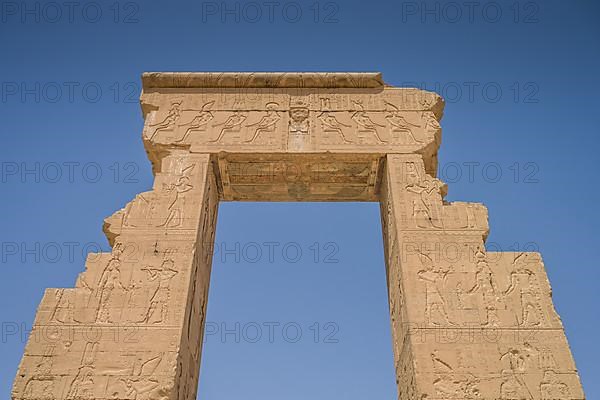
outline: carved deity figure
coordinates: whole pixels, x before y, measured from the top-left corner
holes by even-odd
[[[215,101],[210,101],[202,106],[202,109],[196,114],[192,120],[184,124],[178,126],[188,126],[183,136],[179,139],[174,141],[174,143],[180,143],[185,141],[189,136],[192,132],[197,131],[204,130],[206,126],[214,117],[213,113],[210,110]],[[183,110],[186,111],[197,111],[195,110]]]
[[[386,125],[382,125],[372,120],[370,116],[364,111],[364,107],[361,101],[353,101],[358,110],[354,112],[351,118],[357,125],[359,131],[369,132],[374,134],[379,143],[387,143],[388,141],[381,138],[378,131],[378,128],[382,128]]]
[[[321,121],[322,129],[326,132],[332,132],[338,134],[342,139],[344,143],[352,143],[352,141],[347,138],[343,131],[343,128],[351,128],[351,126],[338,121],[336,117],[330,112],[325,111],[320,114],[317,118]]]
[[[143,319],[141,322],[157,324],[165,321],[166,319],[168,307],[168,302],[170,298],[170,287],[171,279],[179,273],[173,268],[174,264],[173,260],[170,259],[163,261],[162,265],[158,268],[147,267],[142,269],[148,273],[148,280],[153,281],[158,280],[158,284],[149,301],[149,304]]]
[[[150,124],[149,126],[154,128],[153,133],[149,136],[149,140],[153,140],[158,133],[162,131],[171,130],[175,128],[177,122],[181,115],[181,108],[182,101],[177,101],[172,103],[171,107],[163,120],[154,124]]]
[[[417,276],[425,285],[425,298],[426,302],[425,317],[426,323],[436,325],[456,325],[450,319],[446,304],[446,300],[444,295],[445,291],[445,282],[450,270],[434,266],[433,262],[430,257],[423,253],[419,253],[419,257],[424,268],[417,272]]]
[[[234,111],[232,115],[227,118],[227,120],[221,123],[212,125],[215,127],[222,126],[221,130],[219,134],[216,139],[207,142],[215,143],[220,141],[224,137],[226,133],[234,132],[238,132],[241,130],[243,122],[247,119],[247,115],[240,111]]]
[[[309,132],[309,122],[308,120],[309,112],[308,108],[304,107],[292,107],[290,110],[289,132],[292,134],[303,135],[307,135]]]
[[[390,125],[392,134],[393,133],[403,134],[407,137],[411,139],[413,143],[422,143],[422,141],[417,139],[413,133],[411,129],[420,125],[413,124],[407,121],[401,114],[398,108],[394,105],[390,103],[386,102],[387,112],[385,117]]]
[[[517,267],[510,273],[510,283],[504,294],[508,296],[511,295],[516,296],[522,311],[521,320],[518,322],[520,326],[541,326],[544,321],[544,314],[540,302],[540,292],[536,274],[528,268],[520,264],[520,256],[512,263]]]
[[[481,294],[486,312],[486,320],[483,326],[498,326],[499,322],[497,311],[498,310],[499,294],[493,273],[487,261],[485,253],[479,248],[476,254],[475,253],[476,263],[475,282],[472,288],[467,291],[468,294],[479,293]]]
[[[253,136],[249,139],[244,142],[248,143],[253,142],[258,138],[261,133],[270,132],[274,132],[277,124],[281,118],[277,111],[278,103],[269,103],[265,106],[267,110],[265,115],[258,122],[246,125],[246,127],[256,127]]]
[[[111,301],[115,289],[129,290],[122,283],[120,271],[121,264],[120,257],[123,251],[123,247],[122,244],[118,244],[113,248],[112,257],[103,271],[98,282],[96,295],[98,299],[98,306],[96,314],[96,322],[105,323],[110,323],[111,321],[110,311]]]
[[[70,383],[66,398],[68,400],[90,400],[95,399],[94,390],[95,384],[94,379],[95,363],[95,359],[98,349],[98,343],[88,342],[85,347],[77,374]]]
[[[171,200],[167,208],[169,213],[164,221],[158,227],[180,227],[183,219],[184,199],[183,194],[193,189],[193,186],[190,182],[190,178],[188,175],[196,164],[193,164],[182,171],[182,175],[177,179],[176,183],[169,185],[165,185],[165,189]]]
[[[415,218],[417,226],[421,228],[443,228],[440,210],[441,202],[441,183],[437,180],[427,175],[423,181],[419,183],[413,183],[406,186],[406,190],[417,195],[413,199],[413,215]]]

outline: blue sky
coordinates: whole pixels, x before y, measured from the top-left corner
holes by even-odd
[[[349,1],[339,2],[280,2],[271,10],[262,2],[76,2],[71,10],[62,3],[8,2],[0,3],[0,133],[1,253],[0,310],[2,333],[0,344],[0,396],[6,398],[25,344],[21,337],[31,323],[45,287],[71,287],[82,268],[86,250],[109,249],[101,230],[102,220],[152,184],[152,175],[141,141],[142,120],[138,100],[142,71],[381,71],[387,83],[436,90],[446,97],[439,175],[449,183],[449,200],[481,201],[489,207],[491,231],[487,245],[506,250],[539,249],[543,254],[554,295],[588,398],[599,398],[597,332],[600,325],[597,256],[598,147],[600,143],[598,103],[600,59],[599,3],[592,1],[524,1],[474,2],[473,9],[460,2]],[[297,263],[279,249],[271,261],[264,253],[258,260],[215,257],[207,317],[213,329],[234,328],[237,321],[246,336],[237,343],[234,335],[207,334],[201,370],[199,399],[243,397],[253,399],[393,398],[395,388],[378,207],[374,204],[253,204],[221,204],[216,245],[248,247],[253,243],[274,242],[303,251]],[[257,325],[262,327],[263,338],[252,344],[250,340]],[[268,339],[268,324],[275,322],[273,344]],[[297,342],[293,331],[299,327],[303,331]]]

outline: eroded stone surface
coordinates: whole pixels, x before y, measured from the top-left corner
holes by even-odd
[[[387,264],[390,310],[400,399],[583,399],[584,395],[560,320],[552,304],[550,288],[540,253],[485,252],[484,241],[488,231],[487,212],[483,204],[449,203],[442,202],[445,189],[440,181],[426,173],[421,155],[389,154],[382,184],[381,201]]]
[[[447,186],[435,177],[443,100],[433,92],[387,87],[377,73],[152,73],[143,75],[142,109],[145,117],[143,140],[156,175],[152,190],[140,194],[105,221],[104,229],[113,251],[107,254],[91,254],[73,289],[48,289],[43,298],[13,387],[12,400],[106,399],[127,400],[192,400],[196,396],[218,201],[380,201],[393,340],[399,399],[584,399],[583,391],[560,321],[551,301],[551,290],[539,253],[487,253],[484,244],[489,229],[486,208],[479,203],[444,202]]]

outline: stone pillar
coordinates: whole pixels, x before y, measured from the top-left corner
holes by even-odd
[[[140,194],[124,208],[106,220],[104,228],[112,248],[112,253],[90,254],[74,289],[48,289],[43,298],[13,388],[12,399],[50,400],[67,399],[191,400],[196,398],[204,320],[208,290],[218,199],[215,176],[209,155],[174,151],[165,155],[158,163],[153,190]]]
[[[584,399],[583,393],[561,322],[553,307],[550,288],[539,253],[487,253],[483,245],[488,231],[486,208],[479,203],[446,203],[443,198],[447,189],[442,182],[427,174],[421,155],[391,155],[387,157],[382,184],[381,202],[391,319],[399,398],[403,400],[430,399]]]

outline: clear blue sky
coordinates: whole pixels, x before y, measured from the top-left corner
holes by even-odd
[[[141,141],[142,116],[137,101],[142,71],[298,70],[303,71],[382,71],[386,82],[395,85],[417,84],[446,96],[440,175],[451,184],[448,199],[478,201],[488,205],[492,230],[487,244],[507,250],[537,248],[543,253],[554,295],[588,398],[600,398],[597,334],[599,327],[600,272],[597,261],[598,187],[600,32],[598,1],[571,0],[476,2],[473,9],[459,3],[415,2],[390,1],[280,2],[272,11],[262,3],[226,3],[230,13],[221,14],[222,2],[161,1],[77,3],[71,10],[62,3],[1,2],[0,6],[0,89],[1,233],[0,319],[3,333],[0,344],[0,397],[7,398],[25,342],[11,331],[29,328],[45,287],[71,287],[83,266],[82,249],[109,248],[101,231],[102,220],[152,184],[152,175]],[[248,249],[241,259],[215,257],[207,317],[214,326],[234,329],[237,321],[244,336],[237,344],[234,336],[209,335],[205,344],[199,391],[201,399],[269,399],[394,398],[395,388],[379,217],[377,204],[228,204],[221,204],[216,244]],[[251,243],[280,242],[272,261],[265,252],[254,263]],[[268,322],[275,322],[273,344],[268,340]],[[299,261],[294,263],[291,246],[303,250]],[[252,344],[257,325],[262,327],[263,338]],[[303,335],[293,344],[298,325]],[[38,169],[40,177],[22,172]],[[475,165],[471,180],[468,165]]]

